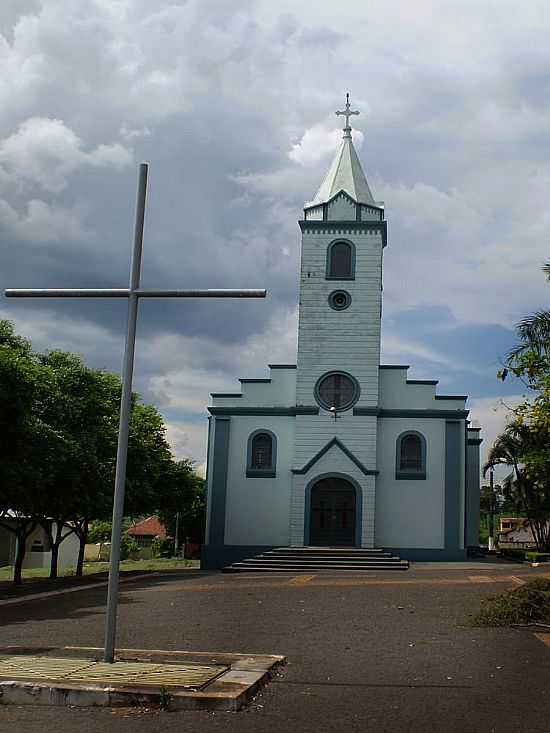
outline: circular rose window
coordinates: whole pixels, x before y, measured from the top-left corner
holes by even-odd
[[[322,376],[317,382],[315,389],[315,397],[320,406],[328,410],[332,408],[338,411],[350,409],[359,399],[360,391],[358,382],[350,375],[344,372],[332,372]]]

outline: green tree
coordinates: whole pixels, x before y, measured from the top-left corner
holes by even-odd
[[[176,540],[176,517],[178,517],[178,545],[182,544],[187,536],[191,537],[198,542],[203,541],[206,511],[205,502],[205,480],[195,472],[195,466],[193,461],[189,459],[184,459],[173,463],[170,480],[164,484],[163,490],[159,497],[158,515],[165,527],[168,535]],[[179,550],[179,546],[174,548],[176,555]]]
[[[91,519],[105,519],[110,516],[113,496],[121,389],[119,376],[104,371],[90,368],[76,355],[54,351],[42,356],[40,361],[54,371],[60,396],[47,402],[44,418],[64,439],[65,449],[58,462],[55,489],[50,497],[49,516],[56,519],[55,526],[47,517],[41,521],[49,536],[52,552],[51,577],[56,577],[58,547],[72,530],[78,535],[80,547],[76,573],[81,575],[85,548]],[[147,513],[156,510],[165,485],[171,478],[173,459],[165,435],[165,427],[162,417],[153,406],[143,404],[135,392],[132,398],[128,453],[125,512],[132,515]],[[59,527],[72,527],[63,533]]]
[[[508,355],[505,368],[498,375],[504,380],[510,377],[518,378],[528,390],[528,396],[514,409],[511,422],[496,440],[489,454],[486,468],[499,463],[511,466],[512,472],[503,483],[503,490],[508,502],[529,519],[535,542],[540,551],[550,551],[550,311],[540,311],[517,324],[519,343]],[[545,274],[550,281],[550,262],[542,268]]]
[[[62,439],[50,426],[42,421],[41,414],[44,403],[50,393],[55,391],[55,380],[52,371],[40,363],[27,341],[17,336],[10,321],[0,321],[0,433],[2,437],[0,444],[0,525],[15,535],[17,548],[14,571],[14,584],[21,584],[21,574],[28,538],[36,528],[39,518],[43,513],[47,493],[43,490],[51,485],[56,463],[56,457],[63,449]]]
[[[53,351],[39,357],[41,363],[51,369],[55,377],[55,390],[50,391],[44,403],[41,417],[62,439],[63,450],[58,451],[54,481],[49,493],[47,512],[40,521],[48,535],[51,551],[50,578],[57,578],[57,564],[60,545],[72,531],[78,536],[80,546],[76,572],[81,573],[89,520],[93,517],[107,517],[110,508],[117,432],[116,414],[120,390],[119,383],[113,375],[87,367],[81,358],[73,354]]]
[[[0,444],[0,522],[16,535],[19,543],[14,579],[19,583],[27,539],[39,522],[48,535],[51,551],[50,577],[56,577],[59,546],[73,532],[78,536],[80,545],[76,574],[81,574],[91,519],[108,519],[112,510],[121,388],[121,382],[117,375],[88,367],[79,356],[54,350],[42,355],[34,354],[29,343],[16,335],[10,322],[0,321],[0,429],[4,439]],[[129,436],[125,510],[126,515],[140,515],[168,511],[176,505],[184,512],[197,480],[189,464],[175,462],[166,439],[166,429],[162,417],[154,406],[143,404],[138,394],[133,394]]]

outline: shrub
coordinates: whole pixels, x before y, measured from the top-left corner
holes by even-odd
[[[125,533],[121,536],[121,552],[120,559],[125,560],[132,557],[132,555],[136,555],[139,551],[139,547],[136,540],[132,537]]]
[[[539,552],[535,551],[525,551],[525,559],[531,562],[546,562],[550,561],[550,553]]]
[[[152,557],[168,558],[173,556],[174,545],[174,541],[170,538],[160,538],[158,537],[153,540],[152,547]]]
[[[500,553],[503,557],[507,557],[513,559],[526,560],[532,562],[539,562],[550,561],[550,553],[544,552],[540,552],[533,550],[529,550],[518,548],[501,548]]]
[[[542,578],[537,578],[528,582],[523,586],[502,593],[485,601],[480,611],[470,619],[473,626],[508,626],[513,624],[544,623],[550,623],[550,579]]]
[[[513,559],[524,560],[527,552],[525,549],[517,548],[500,548],[500,553],[503,557]]]

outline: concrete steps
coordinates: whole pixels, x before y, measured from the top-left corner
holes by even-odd
[[[410,567],[408,562],[389,552],[382,549],[305,547],[299,548],[284,547],[274,549],[253,557],[232,564],[223,568],[221,572],[228,573],[251,572],[270,572],[311,573],[348,571],[364,572],[396,570],[406,570]]]

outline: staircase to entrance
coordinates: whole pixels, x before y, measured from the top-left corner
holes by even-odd
[[[282,547],[273,549],[247,559],[232,564],[223,568],[222,572],[228,573],[251,572],[286,572],[299,573],[308,572],[312,573],[348,571],[363,572],[399,570],[408,570],[409,562],[390,552],[380,548],[330,547],[312,547]]]

